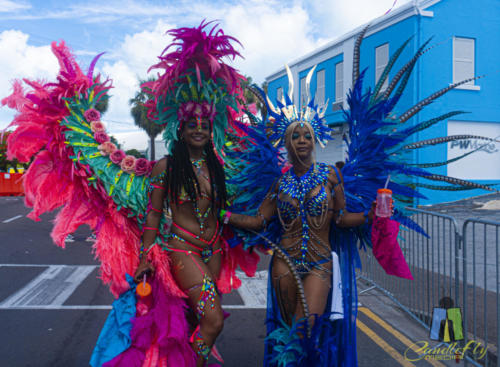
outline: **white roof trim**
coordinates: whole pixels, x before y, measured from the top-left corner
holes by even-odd
[[[433,17],[434,13],[425,9],[438,3],[443,0],[413,0],[413,2],[409,2],[397,8],[392,12],[386,15],[381,16],[368,23],[366,23],[318,48],[288,63],[290,68],[297,66],[313,56],[323,53],[333,48],[341,47],[342,43],[357,36],[366,25],[371,24],[366,33],[365,37],[369,36],[405,19],[415,15],[420,15],[429,17]],[[265,79],[267,83],[272,81],[286,74],[284,67],[283,67],[268,75]],[[311,66],[308,65],[302,69],[306,69]]]

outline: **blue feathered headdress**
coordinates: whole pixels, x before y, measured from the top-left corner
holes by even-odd
[[[275,147],[284,145],[286,129],[294,122],[306,123],[310,124],[314,132],[317,144],[318,142],[323,148],[331,137],[331,130],[326,123],[324,116],[328,102],[321,108],[314,103],[314,98],[311,98],[310,87],[311,78],[316,68],[316,65],[310,70],[306,78],[305,89],[307,97],[307,101],[304,107],[299,110],[293,102],[293,90],[294,86],[293,77],[288,66],[285,65],[288,77],[289,84],[288,93],[283,96],[281,101],[277,100],[277,108],[273,105],[268,95],[260,88],[253,86],[259,93],[267,108],[269,119],[272,123],[271,130],[272,132],[269,139]]]

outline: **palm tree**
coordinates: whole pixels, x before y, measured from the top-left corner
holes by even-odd
[[[135,94],[134,98],[130,99],[129,103],[132,107],[131,110],[131,114],[134,119],[135,125],[144,130],[147,134],[150,139],[151,155],[150,159],[155,161],[155,139],[158,134],[160,134],[163,129],[163,127],[157,124],[152,120],[147,117],[148,108],[143,105],[152,98],[150,94],[141,89]],[[141,85],[146,82],[153,81],[155,80],[152,76],[146,80],[139,80],[139,84]]]
[[[265,121],[267,117],[267,109],[265,103],[263,103],[259,100],[258,99],[257,106],[257,107],[261,115],[262,122],[263,121]],[[268,92],[268,84],[265,80],[261,85],[260,88],[265,92],[266,96]]]
[[[108,109],[109,105],[109,98],[107,95],[103,97],[96,103],[95,108],[97,110],[103,115]]]
[[[255,94],[246,87],[254,84],[251,76],[245,76],[246,79],[247,80],[241,83],[243,90],[246,105],[247,104],[255,103],[257,109],[260,113],[262,121],[263,119],[264,121],[267,114],[267,110],[264,103],[260,102],[262,101],[256,97]],[[264,90],[265,93],[267,93],[267,83],[263,82],[260,88]]]
[[[101,113],[101,115],[105,113],[108,109],[109,105],[109,97],[106,93],[104,96],[100,98],[98,102],[96,103],[95,108],[97,110]],[[94,83],[98,82],[98,78],[94,78]]]

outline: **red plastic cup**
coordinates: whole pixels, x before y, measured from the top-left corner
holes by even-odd
[[[390,189],[382,188],[377,190],[376,206],[375,215],[378,217],[391,217],[392,213],[392,192]]]

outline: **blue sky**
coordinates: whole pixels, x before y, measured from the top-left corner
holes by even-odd
[[[295,0],[285,2],[272,0],[219,1],[138,1],[130,0],[72,1],[50,0],[25,1],[0,0],[0,95],[1,99],[9,94],[12,79],[23,77],[51,80],[57,75],[57,62],[50,50],[50,42],[64,39],[76,55],[81,66],[85,69],[96,54],[106,52],[97,67],[98,71],[112,78],[114,86],[109,110],[103,119],[107,124],[108,130],[129,148],[145,149],[146,145],[146,135],[136,129],[130,116],[128,102],[138,88],[138,78],[147,78],[147,70],[171,39],[164,35],[169,28],[198,25],[203,19],[218,20],[225,32],[239,39],[243,46],[240,51],[245,58],[234,62],[235,67],[258,82],[262,82],[266,76],[288,62],[374,18],[383,15],[393,4],[395,0],[319,0],[315,1]],[[13,117],[13,112],[4,107],[0,111],[0,128],[6,127]],[[398,6],[411,0],[397,0]]]

